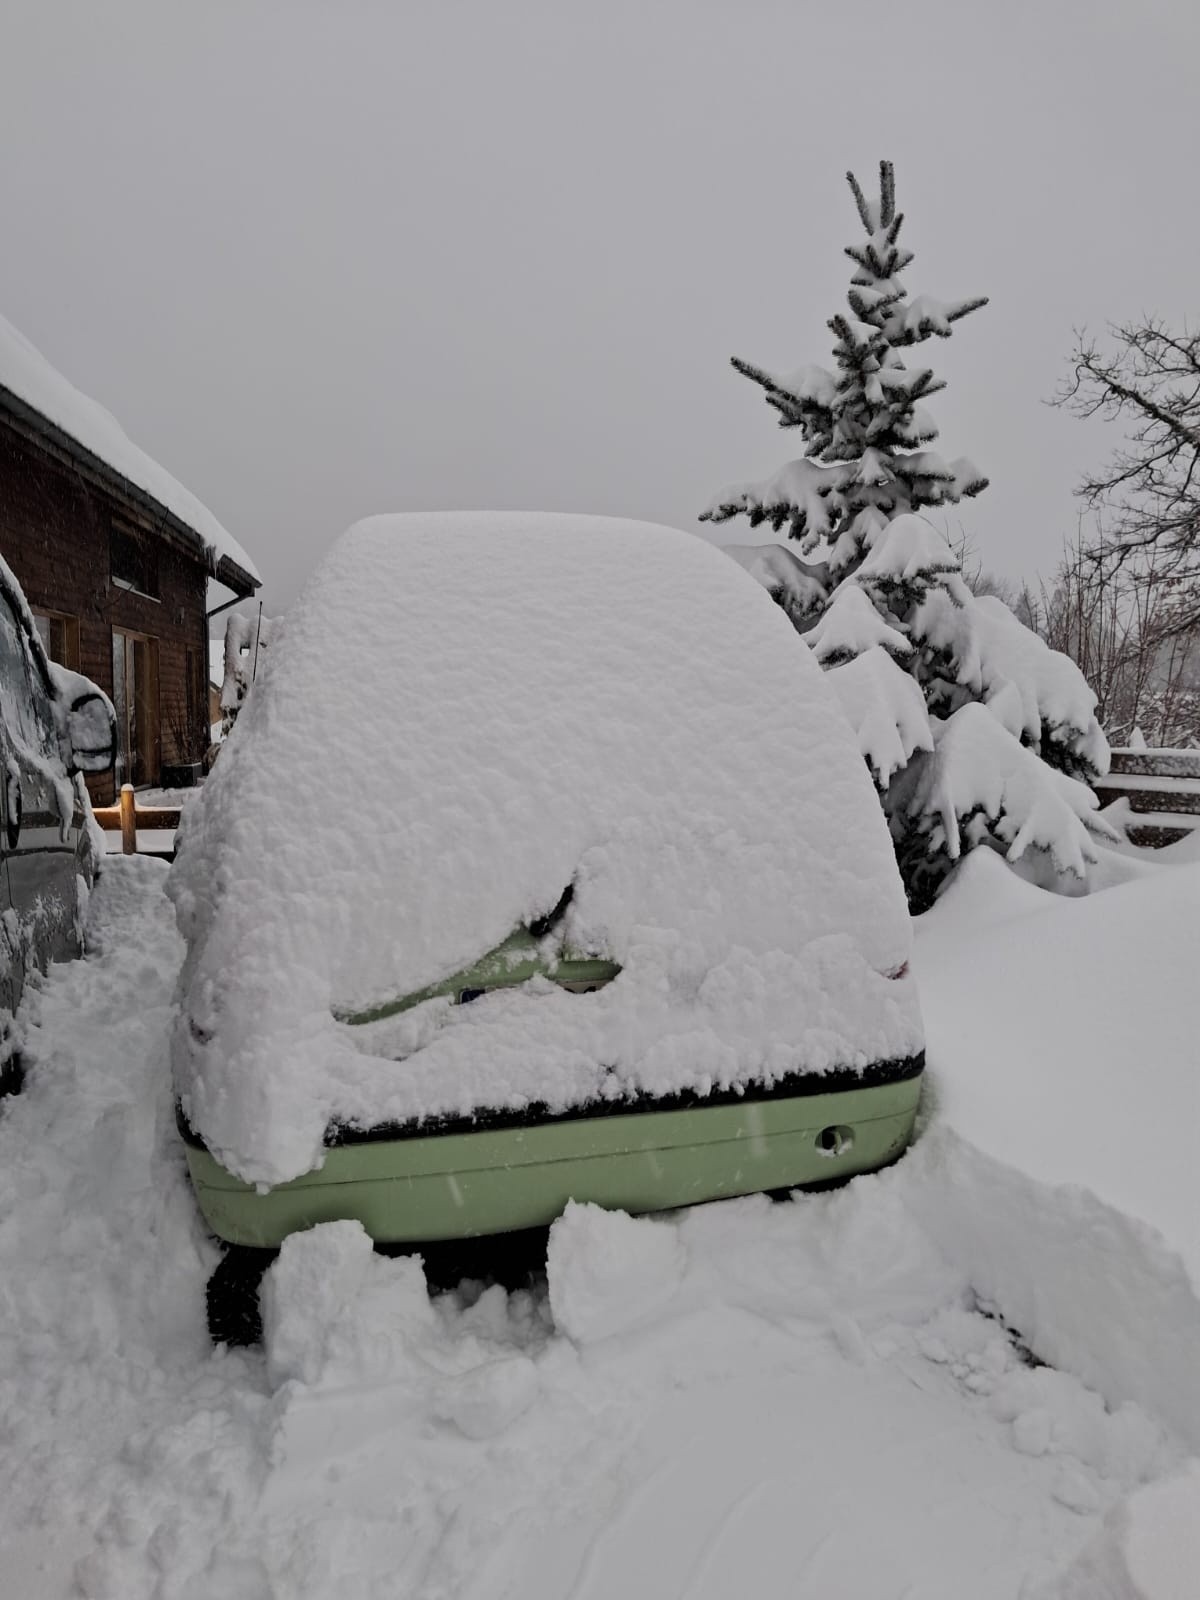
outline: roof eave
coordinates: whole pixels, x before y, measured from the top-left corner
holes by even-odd
[[[261,585],[261,580],[249,574],[229,557],[224,555],[217,563],[213,576],[219,583],[232,590],[241,598],[249,598]]]
[[[69,433],[0,383],[0,413],[6,413],[46,445],[53,454],[64,455],[73,463],[97,478],[104,486],[138,505],[156,518],[161,532],[168,532],[183,543],[206,567],[210,576],[243,598],[249,598],[261,584],[261,580],[248,573],[227,554],[214,560],[211,547],[197,530],[186,523],[154,496],[81,444]]]

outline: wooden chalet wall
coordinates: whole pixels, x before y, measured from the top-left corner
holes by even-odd
[[[189,766],[202,760],[209,741],[208,694],[207,569],[199,555],[163,533],[143,507],[127,500],[10,419],[0,415],[0,549],[34,608],[78,619],[79,670],[113,695],[113,628],[123,629],[156,640],[161,768]],[[158,599],[115,586],[110,572],[110,539],[113,520],[151,542],[157,554]],[[107,803],[114,797],[114,779],[107,775],[88,781],[95,802]],[[189,699],[189,666],[195,678]]]

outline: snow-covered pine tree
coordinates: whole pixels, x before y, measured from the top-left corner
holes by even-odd
[[[1070,659],[1050,649],[998,599],[974,597],[963,579],[960,556],[922,513],[980,493],[988,481],[965,457],[949,462],[928,447],[939,432],[923,401],[946,385],[926,366],[906,366],[902,353],[934,336],[948,337],[956,322],[987,303],[984,296],[949,302],[907,293],[899,275],[914,258],[901,244],[892,164],[881,162],[879,201],[868,201],[853,174],[847,175],[866,239],[846,248],[854,264],[846,311],[832,317],[835,371],[814,365],[779,375],[734,358],[734,368],[762,387],[783,428],[799,428],[806,451],[765,482],[735,485],[718,496],[701,517],[718,523],[741,514],[799,542],[800,555],[783,562],[781,545],[729,549],[777,597],[828,673],[881,793],[912,906],[923,910],[962,851],[985,842],[1026,863],[1047,884],[1079,888],[1096,856],[1092,834],[1108,835],[1086,782],[1108,770],[1108,748],[1094,714],[1095,697]]]

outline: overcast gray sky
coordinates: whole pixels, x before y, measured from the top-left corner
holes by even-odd
[[[826,318],[842,304],[857,223],[842,173],[850,165],[869,180],[881,155],[893,158],[910,249],[907,287],[948,298],[985,291],[993,302],[929,351],[951,386],[932,402],[948,455],[970,454],[993,485],[959,514],[985,564],[1011,576],[1049,569],[1074,520],[1073,483],[1106,449],[1105,433],[1042,404],[1062,375],[1073,329],[1154,310],[1175,321],[1197,313],[1200,219],[1195,176],[1200,8],[1193,0],[909,0],[906,5],[822,0],[594,0],[405,0],[326,3],[4,0],[0,12],[0,308],[67,376],[118,414],[130,435],[205,500],[259,563],[269,612],[285,608],[331,538],[372,511],[434,507],[542,507],[628,514],[697,529],[696,514],[723,483],[771,472],[798,449],[753,388],[726,364],[732,352],[780,369],[830,358]]]

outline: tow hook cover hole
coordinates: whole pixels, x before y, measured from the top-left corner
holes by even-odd
[[[850,1151],[854,1142],[854,1132],[850,1126],[830,1126],[821,1130],[816,1137],[816,1145],[819,1152],[828,1157],[838,1156]]]

